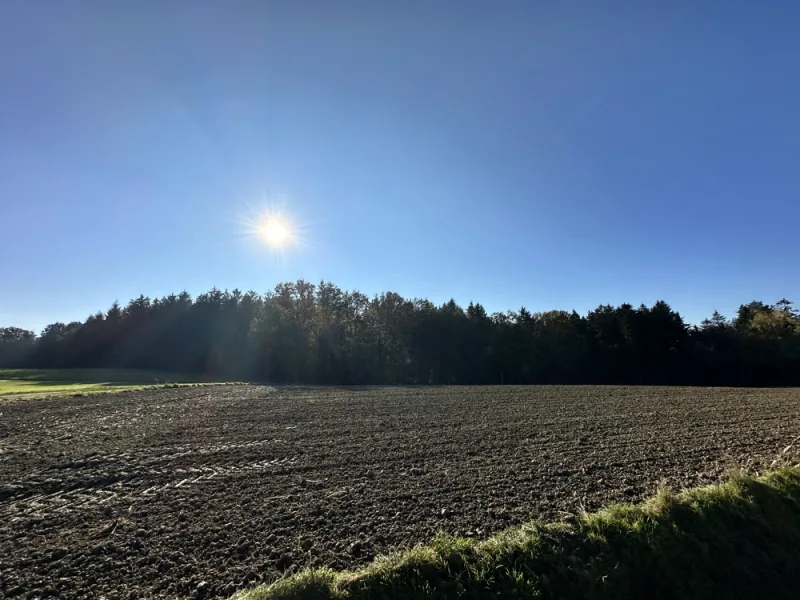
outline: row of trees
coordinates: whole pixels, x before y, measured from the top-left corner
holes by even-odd
[[[123,307],[117,303],[81,322],[52,323],[40,335],[15,327],[0,328],[0,367],[95,367],[140,368],[289,383],[350,384],[406,383],[469,384],[594,383],[740,385],[800,385],[800,318],[787,299],[770,306],[758,301],[741,306],[732,321],[717,313],[697,327],[689,325],[663,300],[651,306],[603,305],[583,316],[568,311],[487,313],[481,305],[472,303],[465,310],[453,301],[437,306],[426,300],[408,300],[393,292],[371,297],[324,282],[317,285],[302,281],[281,284],[269,293],[212,290],[193,299],[187,292],[158,299],[141,296]]]

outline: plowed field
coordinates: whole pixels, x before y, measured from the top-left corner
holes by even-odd
[[[333,389],[240,386],[159,390],[84,397],[0,402],[0,597],[125,598],[156,597],[213,598],[308,565],[355,566],[395,547],[429,540],[438,531],[479,537],[534,518],[559,519],[582,508],[591,509],[613,501],[635,501],[665,482],[678,487],[711,482],[733,466],[765,466],[800,432],[800,390],[591,387],[452,387]]]

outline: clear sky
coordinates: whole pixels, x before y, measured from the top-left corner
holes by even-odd
[[[797,246],[800,211],[800,2],[619,2],[479,2],[426,0],[395,2],[28,1],[3,0],[0,12],[0,324],[39,329],[51,321],[81,319],[117,300],[188,290],[195,295],[213,286],[265,292],[282,280],[326,280],[370,294],[387,290],[437,301],[480,301],[491,311],[527,307],[533,311],[562,308],[585,312],[602,303],[667,301],[693,323],[717,309],[731,316],[743,301],[800,299],[800,257]],[[277,255],[246,235],[245,225],[268,205],[276,205],[302,228],[303,241]]]

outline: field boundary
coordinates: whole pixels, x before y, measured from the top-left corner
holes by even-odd
[[[23,399],[35,399],[57,397],[78,397],[103,393],[115,393],[123,391],[144,391],[159,389],[215,384],[239,385],[244,382],[209,378],[202,375],[174,373],[150,370],[130,369],[0,369],[0,402],[14,398]]]
[[[120,386],[118,390],[113,387],[108,389],[77,391],[43,392],[32,392],[0,394],[0,404],[5,404],[28,400],[45,400],[61,398],[77,398],[100,395],[115,395],[133,392],[140,392],[184,388],[200,388],[224,386],[239,386],[252,385],[246,382],[206,382],[204,383],[182,383],[172,384]]]
[[[142,392],[172,389],[197,388],[203,388],[225,386],[241,386],[252,385],[247,382],[200,382],[196,383],[175,383],[146,385],[142,384],[125,385],[121,384],[113,384],[106,388],[96,389],[21,392],[7,393],[0,393],[0,405],[5,405],[13,403],[34,400],[45,400],[69,398],[81,398],[102,395],[116,395],[134,392]]]
[[[276,582],[234,595],[234,600],[256,600],[515,597],[520,598],[618,598],[749,597],[792,598],[800,596],[800,582],[795,575],[800,566],[800,465],[780,467],[763,475],[733,475],[725,482],[674,493],[664,488],[642,505],[614,505],[598,512],[577,514],[560,523],[533,522],[481,541],[439,535],[433,543],[387,555],[358,570],[307,569]]]

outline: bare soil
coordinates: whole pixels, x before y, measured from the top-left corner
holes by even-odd
[[[534,518],[555,519],[613,502],[638,500],[664,482],[679,487],[711,482],[736,466],[764,467],[800,432],[800,390],[598,387],[448,387],[331,389],[240,386],[157,390],[75,398],[25,400],[0,405],[0,597],[121,598],[209,598],[229,595],[239,589],[311,565],[354,567],[392,549],[430,540],[438,532],[481,537]]]

